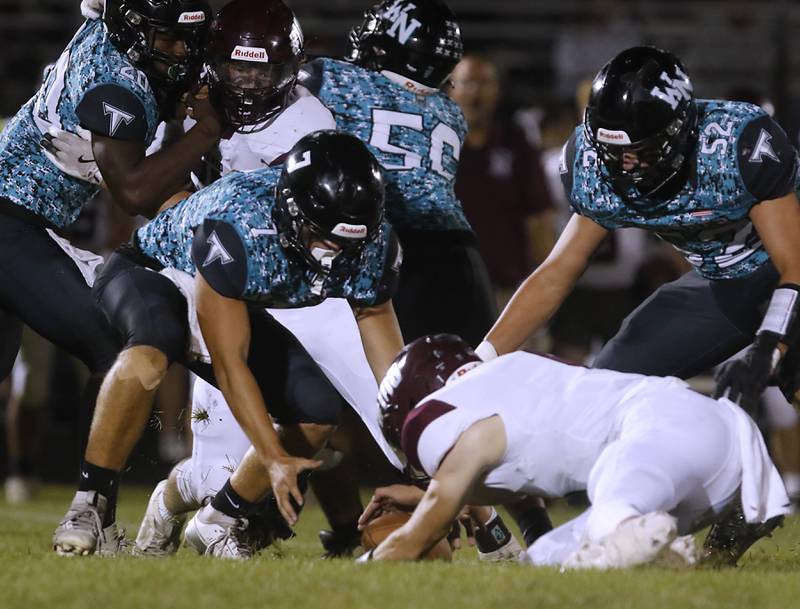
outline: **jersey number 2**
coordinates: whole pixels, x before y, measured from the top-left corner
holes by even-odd
[[[391,171],[409,170],[422,167],[422,156],[417,152],[389,143],[392,127],[405,127],[419,132],[423,132],[423,119],[422,115],[379,109],[372,109],[373,126],[369,144],[384,152],[402,156],[402,164],[381,164],[385,169]],[[451,148],[453,158],[457,162],[460,155],[461,141],[455,130],[445,123],[439,122],[431,132],[430,136],[429,153],[431,169],[449,181],[455,178],[454,174],[445,169],[443,161],[445,143]]]

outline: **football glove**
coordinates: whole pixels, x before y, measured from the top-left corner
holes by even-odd
[[[727,397],[738,404],[749,413],[753,413],[763,392],[777,371],[782,355],[779,345],[792,346],[797,333],[797,319],[800,306],[800,286],[792,284],[782,284],[775,289],[763,321],[754,341],[741,357],[724,363],[718,370],[716,377],[717,387],[713,397]]]
[[[716,388],[713,398],[726,397],[732,401],[737,403],[747,412],[751,414],[755,411],[760,397],[767,385],[775,370],[780,359],[780,353],[778,349],[779,336],[771,332],[763,332],[757,336],[754,342],[741,357],[727,361],[719,367],[715,376]]]
[[[100,185],[103,179],[93,154],[91,138],[91,132],[76,125],[76,133],[53,127],[43,136],[40,142],[48,159],[61,170],[71,176],[96,185]]]
[[[104,8],[104,0],[82,0],[80,7],[82,15],[87,19],[99,19],[102,15]]]

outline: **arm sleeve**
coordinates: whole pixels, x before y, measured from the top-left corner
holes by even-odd
[[[748,123],[744,128],[737,142],[737,154],[741,175],[746,188],[758,201],[776,199],[784,196],[794,189],[797,167],[797,154],[785,133],[777,123],[769,116],[763,115]]]
[[[148,132],[148,126],[144,104],[134,93],[124,87],[111,84],[103,84],[95,87],[86,92],[76,108],[76,113],[81,126],[96,134],[121,140],[132,141],[146,141]]]
[[[212,288],[222,296],[239,299],[243,298],[247,283],[247,251],[239,234],[231,224],[218,220],[206,219],[195,231],[192,246],[192,259],[197,270]]]

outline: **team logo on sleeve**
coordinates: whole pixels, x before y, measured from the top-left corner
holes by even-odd
[[[762,163],[764,156],[777,162],[781,162],[779,158],[776,154],[771,144],[772,136],[768,131],[762,128],[760,131],[757,142],[749,159],[749,162],[758,163]]]
[[[214,262],[218,260],[224,265],[233,262],[234,259],[225,248],[217,234],[216,231],[212,231],[206,242],[210,245],[205,261],[204,260],[202,267],[207,267]]]
[[[110,117],[110,125],[109,134],[113,137],[118,129],[123,123],[127,125],[133,122],[135,116],[116,107],[106,102],[103,102],[102,106],[105,115]]]

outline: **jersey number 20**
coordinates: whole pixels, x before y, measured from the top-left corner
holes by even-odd
[[[423,132],[423,119],[422,115],[379,109],[372,109],[373,126],[369,144],[384,152],[402,156],[402,164],[382,164],[383,168],[390,171],[409,170],[422,167],[422,156],[417,152],[389,143],[392,127],[402,127],[412,129],[419,132]],[[444,149],[446,143],[451,149],[453,157],[457,163],[460,155],[461,141],[455,130],[443,122],[439,122],[431,132],[428,155],[430,159],[430,168],[435,172],[448,180],[453,180],[455,176],[446,170],[443,163]]]

